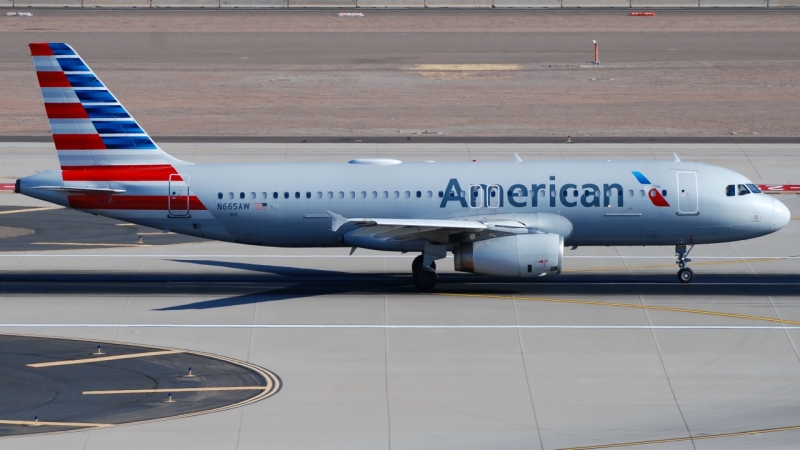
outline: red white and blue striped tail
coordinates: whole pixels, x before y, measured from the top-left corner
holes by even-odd
[[[89,181],[167,181],[171,174],[176,174],[174,165],[188,164],[170,156],[161,150],[75,51],[66,43],[30,43],[30,48],[58,156],[66,179]]]

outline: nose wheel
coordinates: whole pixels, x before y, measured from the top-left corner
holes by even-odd
[[[681,283],[689,283],[691,282],[693,277],[693,272],[691,268],[685,267],[686,268],[681,268],[678,272],[677,276]]]
[[[675,250],[677,258],[676,264],[680,265],[680,268],[677,274],[678,278],[681,283],[690,283],[693,278],[693,271],[686,264],[692,261],[688,256],[695,245],[691,245],[687,250],[687,245],[676,245]]]
[[[421,255],[416,257],[412,263],[413,283],[418,290],[424,292],[432,292],[438,281],[438,277],[435,270],[437,265],[432,261],[430,267],[423,266],[423,256]]]

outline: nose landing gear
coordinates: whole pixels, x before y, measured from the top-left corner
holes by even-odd
[[[681,283],[690,283],[693,278],[693,271],[686,264],[692,261],[688,256],[695,245],[691,245],[687,250],[687,245],[676,245],[675,250],[677,258],[676,264],[680,265],[680,268],[677,274],[678,278]]]

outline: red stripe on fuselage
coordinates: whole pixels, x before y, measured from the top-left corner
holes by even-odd
[[[88,118],[88,114],[80,103],[44,103],[48,119],[67,119]]]
[[[31,52],[31,56],[54,56],[53,52],[48,43],[30,43],[29,46]]]
[[[64,181],[126,181],[130,182],[141,181],[161,181],[166,182],[170,180],[170,175],[174,175],[178,173],[170,164],[164,165],[119,165],[97,166],[62,166],[62,177]],[[182,181],[182,178],[173,176],[171,181]]]
[[[63,72],[37,72],[37,77],[41,88],[58,87],[71,87],[70,83]]]
[[[102,150],[106,149],[105,145],[99,135],[95,134],[54,134],[53,139],[57,150]]]
[[[159,210],[168,211],[170,202],[168,196],[139,196],[127,195],[84,194],[80,195],[68,195],[68,199],[70,207],[75,209],[92,210]],[[195,196],[191,196],[189,202],[189,209],[195,211],[206,210],[204,204]],[[173,210],[180,210],[185,208],[186,202],[185,197],[179,198],[173,197],[172,202]]]

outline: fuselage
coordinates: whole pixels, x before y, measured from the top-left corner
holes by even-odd
[[[752,191],[730,196],[729,187],[753,185],[746,177],[724,168],[697,163],[665,161],[603,161],[420,163],[401,163],[388,160],[371,160],[352,163],[222,164],[188,164],[175,167],[181,177],[151,183],[116,181],[78,183],[125,191],[119,194],[80,193],[35,189],[39,186],[71,185],[63,180],[61,171],[46,172],[21,179],[20,193],[58,204],[151,227],[218,240],[277,247],[327,247],[355,245],[349,235],[352,225],[332,232],[329,211],[348,217],[451,219],[474,218],[488,220],[543,213],[564,216],[572,225],[571,233],[564,237],[567,246],[644,245],[671,245],[725,242],[753,238],[777,231],[789,221],[789,210],[773,197]],[[410,252],[425,243],[399,242],[393,245],[361,239],[357,246]]]

